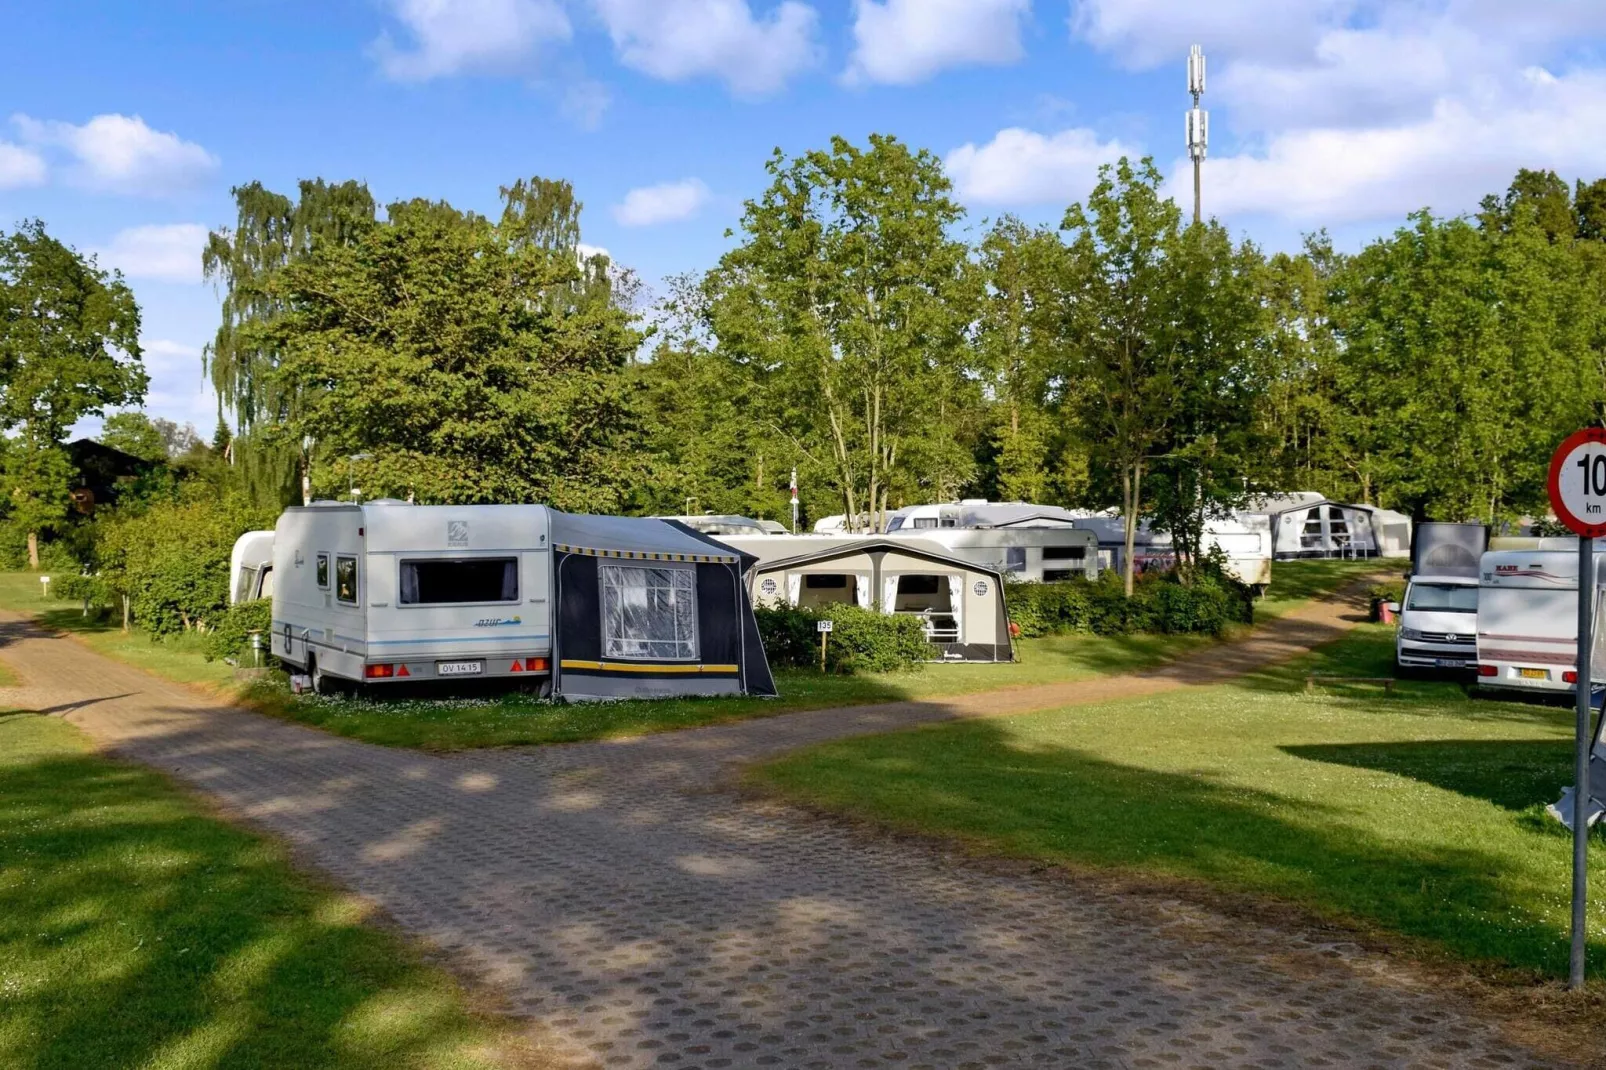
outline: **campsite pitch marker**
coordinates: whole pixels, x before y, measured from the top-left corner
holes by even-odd
[[[1594,538],[1606,534],[1606,429],[1596,427],[1576,431],[1558,447],[1551,461],[1547,487],[1552,508],[1560,521],[1580,536],[1578,552],[1578,627],[1577,636],[1575,789],[1573,799],[1573,875],[1569,989],[1579,990],[1584,985],[1587,938],[1586,923],[1588,816],[1590,795],[1589,778],[1591,696],[1592,690],[1591,656],[1593,643]]]
[[[822,674],[826,669],[827,636],[833,631],[834,621],[830,620],[817,620],[817,630],[820,636],[821,647],[820,656]]]

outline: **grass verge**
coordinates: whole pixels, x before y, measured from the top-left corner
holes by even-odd
[[[160,776],[95,755],[81,734],[66,722],[29,713],[0,713],[0,1067],[302,1067],[454,1069],[533,1064],[510,1029],[471,1010],[464,993],[444,971],[426,963],[400,939],[365,922],[363,904],[294,873],[280,846],[214,819]]]
[[[47,626],[72,633],[96,651],[170,679],[222,689],[266,713],[374,744],[445,751],[493,746],[549,744],[631,736],[814,709],[920,699],[1064,682],[1146,670],[1219,641],[1203,636],[1136,635],[1108,637],[1069,635],[1017,641],[1018,661],[1008,664],[932,664],[910,672],[839,677],[804,671],[777,672],[779,699],[730,698],[638,701],[574,705],[547,703],[521,693],[446,698],[435,692],[384,690],[362,699],[292,696],[282,676],[243,688],[236,685],[231,666],[202,658],[198,636],[183,636],[156,642],[139,630],[124,634],[116,620],[84,614],[80,605],[41,599],[37,573],[0,573],[0,607],[33,613]],[[1334,590],[1367,571],[1364,562],[1302,561],[1278,564],[1273,590],[1289,589],[1264,617],[1277,617]]]
[[[1393,630],[1363,625],[1344,640],[1288,666],[1225,685],[1002,719],[950,724],[815,747],[751,771],[753,784],[807,805],[924,835],[959,839],[987,853],[1212,885],[1232,892],[1270,895],[1330,917],[1408,937],[1458,960],[1479,963],[1508,978],[1535,980],[1566,976],[1569,925],[1570,837],[1543,809],[1571,779],[1572,715],[1567,709],[1468,698],[1449,683],[1403,682],[1392,699],[1376,688],[1354,686],[1303,694],[1304,672],[1389,676]],[[1597,835],[1591,857],[1590,970],[1597,979],[1606,971],[1606,837]]]

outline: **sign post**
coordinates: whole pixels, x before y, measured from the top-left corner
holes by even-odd
[[[1606,533],[1606,428],[1585,428],[1568,437],[1554,453],[1549,470],[1548,491],[1552,507],[1558,519],[1579,536],[1578,563],[1578,630],[1576,683],[1576,741],[1573,828],[1573,875],[1569,989],[1582,989],[1585,975],[1588,820],[1590,797],[1589,774],[1592,680],[1591,654],[1593,645],[1594,539]]]
[[[833,631],[834,621],[830,620],[817,620],[817,630],[820,636],[820,666],[823,674],[826,670],[826,656],[828,635]]]

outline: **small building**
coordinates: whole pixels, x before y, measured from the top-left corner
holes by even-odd
[[[928,640],[940,649],[943,660],[998,662],[1014,660],[1002,579],[999,571],[950,555],[937,546],[911,538],[822,536],[767,536],[756,538],[733,537],[728,544],[758,558],[747,574],[754,606],[796,606],[820,610],[839,604],[920,617]]]

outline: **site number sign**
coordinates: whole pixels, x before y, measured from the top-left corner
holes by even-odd
[[[1596,427],[1583,429],[1569,436],[1553,455],[1549,472],[1548,487],[1550,502],[1558,520],[1581,537],[1597,537],[1606,535],[1606,429]]]

